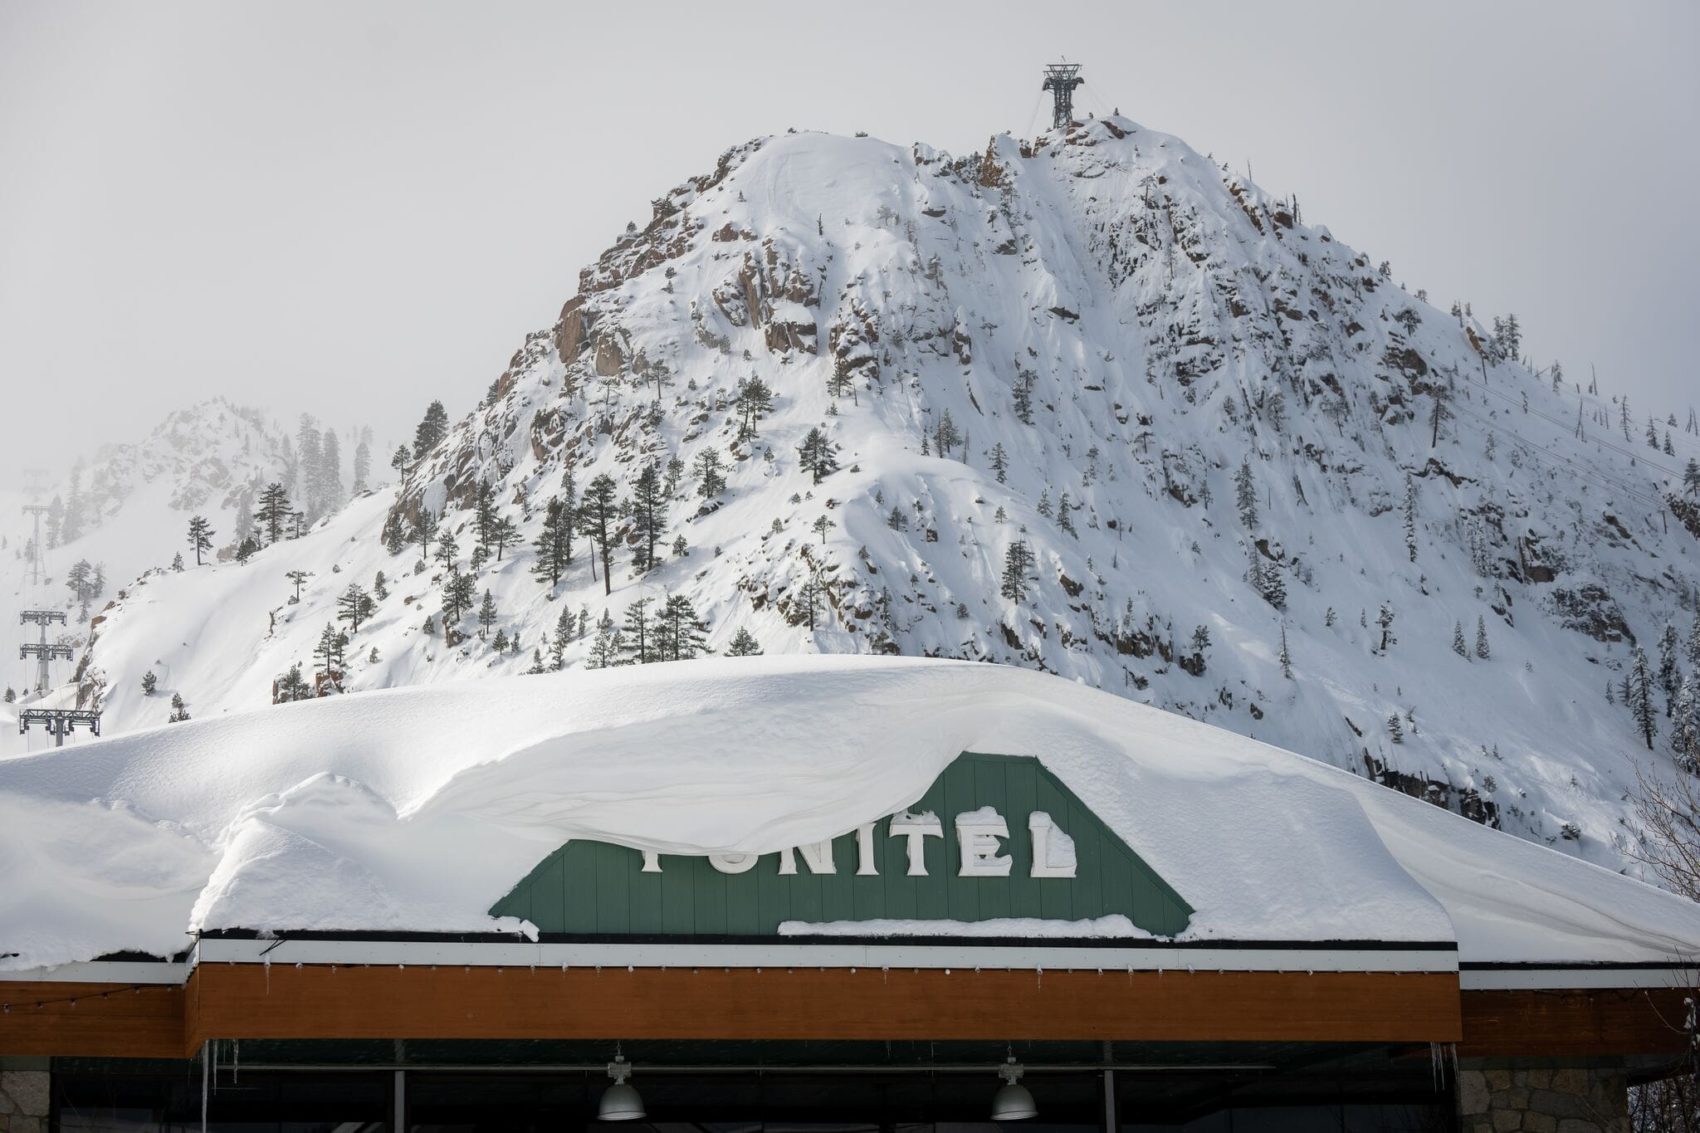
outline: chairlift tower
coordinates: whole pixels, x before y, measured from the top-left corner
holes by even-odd
[[[1069,64],[1065,62],[1045,65],[1045,79],[1041,89],[1053,93],[1052,129],[1065,129],[1072,123],[1072,99],[1074,90],[1085,82],[1078,74],[1081,64]]]
[[[38,503],[23,504],[23,512],[32,516],[34,524],[33,535],[30,547],[29,567],[31,574],[31,585],[40,585],[44,569],[41,535],[41,517],[50,511],[50,506]]]
[[[38,664],[35,691],[42,693],[51,687],[50,674],[50,661],[55,660],[72,660],[74,655],[72,646],[47,642],[47,631],[50,624],[68,624],[65,612],[56,610],[25,610],[20,613],[20,624],[37,624],[40,629],[40,642],[26,642],[20,645],[20,659],[36,658]]]
[[[20,712],[18,720],[20,734],[28,734],[31,724],[42,724],[55,741],[55,747],[62,747],[66,735],[72,733],[78,725],[86,726],[91,734],[98,737],[100,733],[100,712],[96,711],[72,709],[49,709],[29,708]]]

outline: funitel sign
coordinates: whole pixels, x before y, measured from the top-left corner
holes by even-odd
[[[571,841],[552,853],[490,910],[493,915],[520,917],[551,936],[762,936],[807,933],[807,926],[830,923],[841,933],[853,922],[979,922],[1012,918],[1065,922],[1124,916],[1137,928],[1157,936],[1174,936],[1186,927],[1192,908],[1035,758],[966,753],[958,757],[915,803],[895,815],[858,824],[835,839],[766,854],[666,855],[595,841]]]

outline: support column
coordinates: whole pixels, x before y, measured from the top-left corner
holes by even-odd
[[[47,1059],[0,1059],[0,1133],[47,1133],[51,1103],[51,1082]]]
[[[1532,1133],[1629,1133],[1627,1075],[1623,1070],[1609,1067],[1569,1066],[1501,1059],[1460,1061],[1456,1083],[1460,1133],[1510,1133],[1517,1130]]]

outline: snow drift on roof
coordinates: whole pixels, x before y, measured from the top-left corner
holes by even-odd
[[[904,659],[788,657],[688,662],[368,693],[183,724],[0,763],[0,968],[31,969],[127,949],[172,954],[198,929],[485,931],[522,925],[492,920],[485,911],[549,852],[570,838],[600,839],[667,853],[764,852],[829,838],[912,804],[961,751],[1037,756],[1195,908],[1189,939],[1459,941],[1462,960],[1663,960],[1700,951],[1700,907],[1281,750],[1056,678],[999,666]]]

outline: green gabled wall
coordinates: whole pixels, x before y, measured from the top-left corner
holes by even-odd
[[[1120,913],[1153,935],[1172,936],[1184,929],[1193,910],[1036,758],[965,753],[950,765],[910,810],[938,814],[945,837],[925,839],[927,877],[907,877],[906,838],[891,837],[885,819],[876,826],[875,847],[879,876],[856,876],[857,848],[854,830],[834,840],[835,874],[813,875],[799,852],[796,876],[779,876],[779,854],[765,854],[750,872],[724,875],[704,857],[661,855],[662,873],[642,873],[640,851],[603,842],[572,841],[550,854],[490,910],[491,915],[524,918],[545,933],[579,935],[774,935],[781,921],[855,921],[879,918],[972,921],[1011,917],[1077,920]],[[1002,849],[1013,861],[1010,877],[959,878],[955,816],[989,804],[1005,817],[1011,831]],[[1076,878],[1032,878],[1028,814],[1045,810],[1076,845]]]

